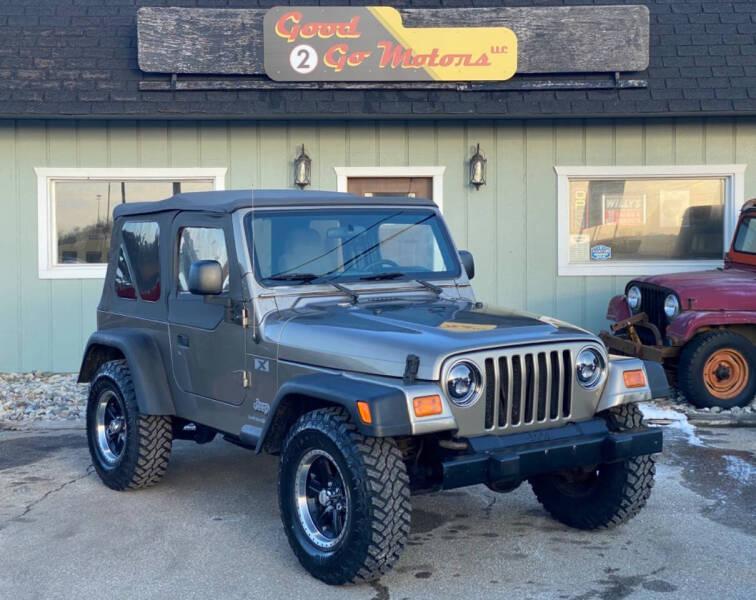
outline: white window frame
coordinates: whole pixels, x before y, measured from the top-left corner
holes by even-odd
[[[348,179],[362,177],[380,178],[415,177],[432,177],[432,185],[433,201],[443,213],[443,177],[446,166],[407,166],[351,167],[338,166],[334,168],[337,178],[337,192],[348,192]]]
[[[655,178],[663,179],[725,177],[724,229],[723,234],[723,253],[728,251],[740,209],[745,202],[744,187],[745,164],[727,164],[720,165],[617,166],[554,166],[557,176],[558,215],[558,276],[632,276],[661,274],[678,271],[692,271],[716,268],[723,265],[723,260],[675,260],[600,262],[585,264],[569,264],[569,258],[569,179],[610,180],[640,178],[644,179]]]
[[[222,167],[216,168],[58,168],[36,167],[37,181],[38,221],[38,270],[40,279],[101,279],[105,277],[107,264],[56,264],[57,247],[53,182],[57,181],[106,180],[140,181],[159,180],[188,180],[213,179],[214,190],[224,190],[227,168]]]

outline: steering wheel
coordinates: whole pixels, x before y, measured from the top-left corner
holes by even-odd
[[[381,267],[385,266],[393,268],[397,268],[400,266],[395,261],[388,259],[378,259],[364,266],[366,271],[376,272],[376,267]]]

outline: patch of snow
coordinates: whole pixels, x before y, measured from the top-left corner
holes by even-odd
[[[661,408],[653,404],[647,403],[639,403],[639,407],[643,414],[645,421],[654,424],[658,424],[681,431],[686,437],[689,443],[696,446],[706,446],[696,434],[694,426],[688,422],[687,416],[683,413],[673,410],[665,408]]]
[[[745,485],[749,485],[751,479],[756,471],[750,463],[736,456],[730,455],[724,455],[727,464],[726,466],[728,475],[737,481]]]

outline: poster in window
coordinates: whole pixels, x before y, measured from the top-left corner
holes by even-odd
[[[612,194],[602,194],[603,220],[603,224],[634,225],[643,225],[646,221],[646,194],[640,195]]]

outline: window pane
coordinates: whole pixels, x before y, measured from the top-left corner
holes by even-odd
[[[142,299],[149,301],[157,301],[160,297],[160,276],[159,245],[158,241],[159,231],[158,223],[146,221],[144,222],[131,222],[124,224],[122,232],[123,243],[127,253],[130,264],[135,270],[134,276]]]
[[[745,253],[756,254],[756,218],[750,217],[744,217],[737,231],[733,247],[735,251]]]
[[[203,260],[214,260],[220,263],[223,273],[223,290],[227,292],[229,285],[229,269],[225,237],[222,229],[213,228],[188,227],[181,229],[179,251],[178,282],[178,291],[188,291],[188,280],[191,264],[196,261]]]
[[[725,178],[686,179],[633,178],[629,179],[605,180],[570,179],[570,218],[569,263],[574,264],[601,262],[721,259],[723,255],[723,214],[725,195]]]
[[[130,299],[136,299],[136,294],[131,275],[122,248],[119,253],[114,280],[114,285],[117,296]]]
[[[53,182],[55,225],[58,250],[56,259],[59,264],[82,263],[107,263],[112,225],[112,211],[116,205],[128,202],[140,202],[161,200],[172,196],[174,191],[209,191],[213,189],[213,179],[177,181],[170,180],[150,181],[130,180],[126,181],[86,180],[73,181],[69,180]]]

